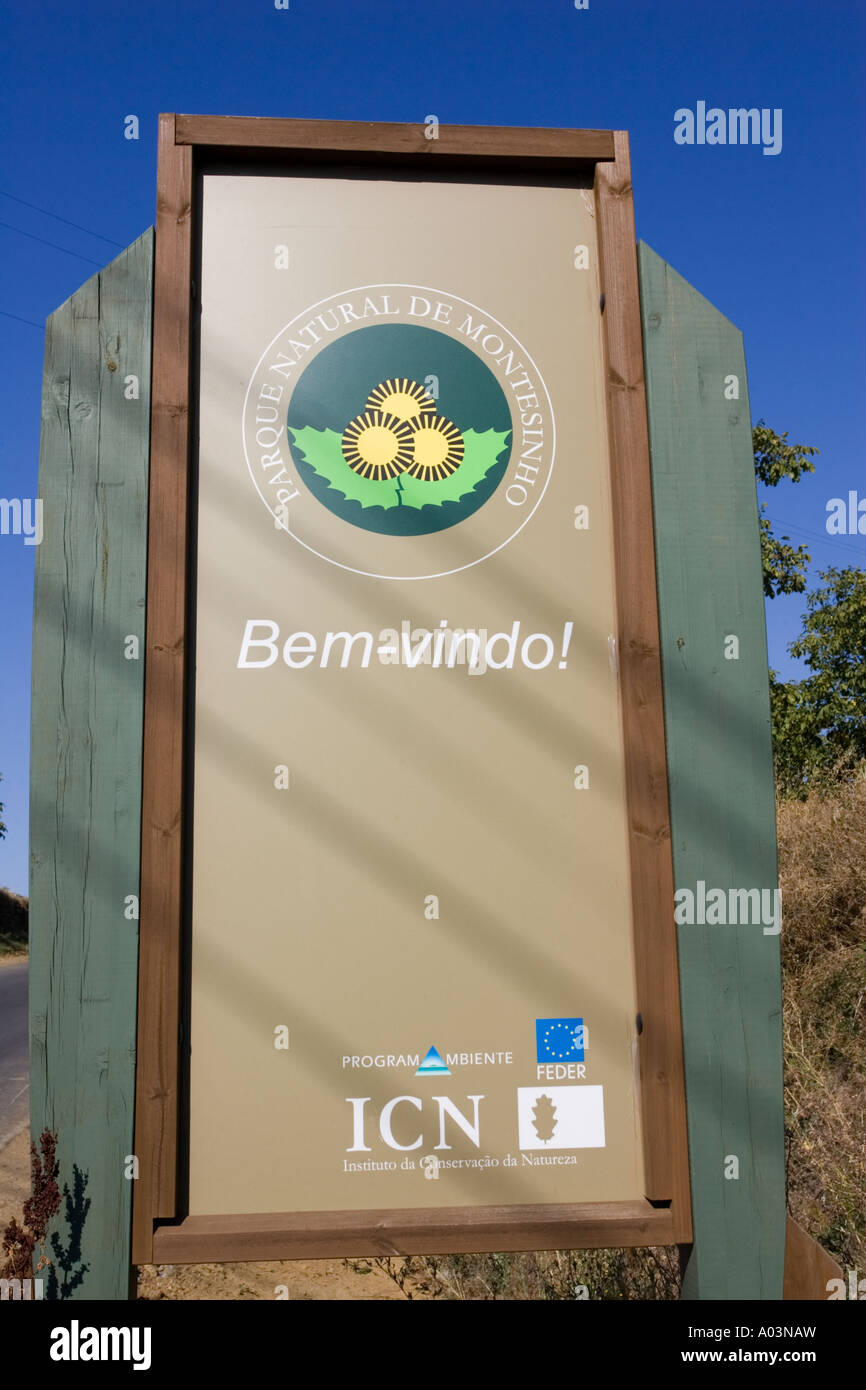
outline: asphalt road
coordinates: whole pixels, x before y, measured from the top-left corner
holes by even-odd
[[[27,1122],[29,1111],[28,1012],[28,960],[0,963],[0,1149]]]

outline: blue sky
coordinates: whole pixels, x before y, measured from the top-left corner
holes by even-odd
[[[854,0],[734,0],[713,6],[689,0],[594,0],[579,12],[571,0],[433,0],[427,3],[294,0],[282,11],[270,0],[153,0],[141,5],[2,2],[2,120],[0,124],[0,410],[0,496],[36,498],[44,318],[154,220],[157,113],[163,111],[417,122],[434,113],[444,123],[623,128],[630,131],[638,233],[744,332],[753,418],[821,450],[815,475],[766,493],[775,528],[811,549],[811,573],[829,565],[866,565],[866,535],[828,536],[825,527],[827,499],[866,489],[863,455],[866,363],[862,240],[866,7]],[[0,790],[9,834],[0,845],[0,883],[27,893],[27,820],[33,555],[21,537],[0,536]],[[708,106],[782,108],[782,152],[766,157],[759,146],[681,146],[674,142],[674,112],[703,100]],[[795,596],[768,604],[770,663],[788,677],[798,673],[785,648],[799,630],[805,599]],[[140,140],[124,140],[124,117],[139,116]],[[527,246],[527,273],[540,273]]]

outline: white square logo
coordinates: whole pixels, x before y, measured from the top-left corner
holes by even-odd
[[[603,1098],[603,1087],[599,1085],[553,1086],[518,1087],[518,1109],[519,1149],[524,1150],[565,1149],[605,1147]]]

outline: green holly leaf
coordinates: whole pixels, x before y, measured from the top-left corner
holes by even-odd
[[[464,457],[459,467],[454,473],[440,481],[422,481],[405,474],[401,476],[402,490],[402,504],[420,508],[426,505],[438,505],[444,502],[457,501],[463,496],[471,492],[496,462],[504,447],[509,432],[498,432],[492,429],[479,433],[471,429],[464,432]]]
[[[330,486],[339,491],[349,500],[356,500],[363,507],[379,506],[386,508],[397,505],[396,480],[373,481],[364,478],[350,469],[343,456],[341,434],[328,429],[320,431],[309,426],[299,430],[289,429],[294,443],[317,474],[325,478]]]
[[[349,500],[356,500],[363,508],[407,506],[417,509],[459,499],[472,491],[496,462],[505,447],[509,432],[467,430],[464,434],[464,458],[455,473],[438,482],[427,482],[402,474],[399,479],[376,481],[366,479],[349,468],[343,456],[341,435],[334,431],[307,427],[297,430],[289,429],[293,442],[313,470]]]

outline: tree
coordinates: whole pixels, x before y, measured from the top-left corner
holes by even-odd
[[[770,519],[764,515],[767,503],[761,503],[759,520],[761,541],[764,593],[766,597],[804,591],[806,584],[806,568],[810,557],[805,547],[793,547],[788,536],[777,538],[773,535]],[[778,435],[761,420],[752,430],[753,452],[757,480],[767,486],[775,487],[786,478],[796,483],[804,472],[815,472],[810,456],[820,453],[817,447],[787,444],[788,434]]]
[[[785,794],[804,797],[809,790],[842,778],[846,781],[866,759],[866,571],[851,567],[844,569],[831,568],[818,574],[824,585],[808,594],[801,635],[789,647],[792,656],[802,659],[811,673],[802,681],[780,682],[770,670],[771,705],[777,787]]]
[[[866,755],[866,573],[850,567],[819,572],[825,586],[808,594],[801,635],[789,648],[791,655],[803,659],[811,674],[802,681],[781,682],[770,669],[770,691],[776,784],[781,793],[803,797],[812,789],[850,777]],[[773,488],[785,479],[798,482],[804,472],[815,472],[811,457],[821,452],[813,446],[788,444],[788,432],[778,435],[761,420],[753,429],[753,454],[757,481]],[[775,537],[763,502],[759,515],[764,593],[767,598],[806,590],[807,547],[793,547],[788,536]]]
[[[0,839],[5,838],[7,829],[2,819],[4,808],[3,803],[0,803]],[[0,774],[0,781],[2,781],[2,774]]]

